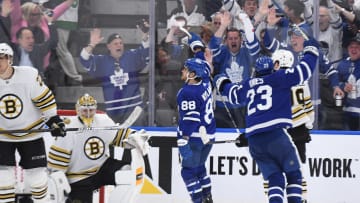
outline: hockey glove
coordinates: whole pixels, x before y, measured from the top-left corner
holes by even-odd
[[[127,139],[124,140],[124,143],[129,144],[127,145],[133,146],[139,150],[142,154],[144,157],[149,151],[149,146],[150,148],[148,141],[149,136],[144,129],[142,129],[140,130],[130,134]]]
[[[246,137],[245,138],[245,134],[240,134],[236,139],[238,142],[235,143],[237,147],[247,147],[248,145],[248,141]]]
[[[320,45],[318,41],[312,37],[308,40],[304,41],[304,51],[303,49],[304,54],[307,53],[315,55],[315,56],[319,56],[319,49]]]
[[[177,143],[181,157],[185,160],[186,160],[192,157],[192,151],[188,143],[188,140],[183,138],[181,138],[177,140]]]
[[[220,93],[222,92],[225,84],[230,83],[231,83],[230,79],[225,75],[227,74],[220,73],[222,74],[217,74],[214,78],[214,82],[213,80],[214,85]]]
[[[126,128],[118,130],[117,134],[117,138],[115,139],[119,139],[119,146],[126,149],[132,149],[136,147],[134,143],[130,143],[128,142],[128,138],[129,138],[131,134],[135,133],[136,131],[130,128]]]
[[[52,136],[57,137],[64,137],[66,135],[66,131],[64,121],[57,115],[52,117],[46,122],[46,124],[47,126],[52,129],[51,134]]]
[[[190,32],[191,36],[192,37],[189,37],[188,43],[193,53],[199,52],[198,51],[198,50],[203,51],[204,51],[205,47],[201,39],[196,33],[192,32]]]

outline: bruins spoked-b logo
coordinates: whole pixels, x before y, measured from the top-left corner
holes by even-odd
[[[104,154],[105,150],[105,146],[104,141],[97,137],[91,137],[87,139],[84,145],[84,152],[87,157],[92,160],[95,160],[99,158]]]
[[[23,104],[21,100],[17,95],[11,94],[6,94],[0,98],[0,115],[7,119],[14,119],[21,115],[23,108]]]

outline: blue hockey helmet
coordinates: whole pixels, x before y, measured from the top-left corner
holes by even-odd
[[[185,67],[190,71],[188,72],[195,72],[196,75],[195,78],[199,77],[200,78],[204,78],[209,77],[210,74],[208,65],[204,60],[197,58],[190,58],[186,60],[184,66]]]
[[[267,75],[271,73],[272,73],[273,69],[273,63],[272,59],[268,56],[260,56],[256,61],[255,66],[255,70],[258,76]]]

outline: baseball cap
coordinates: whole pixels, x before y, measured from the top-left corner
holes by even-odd
[[[114,39],[121,39],[123,38],[119,35],[121,34],[115,33],[114,33],[110,35],[107,40],[107,44],[111,43]]]
[[[307,35],[305,36],[312,36],[312,31],[310,27],[304,27],[294,26],[289,30],[288,34],[290,37],[293,33],[294,34],[298,36],[302,36],[302,35],[301,31]]]
[[[355,42],[360,43],[360,36],[358,33],[356,36],[350,39],[347,45],[350,45],[351,42]]]

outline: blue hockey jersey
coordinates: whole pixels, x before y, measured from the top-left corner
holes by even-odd
[[[202,81],[193,85],[185,83],[183,87],[179,91],[177,97],[177,102],[179,114],[178,136],[190,136],[190,141],[201,142],[199,131],[200,125],[205,127],[210,140],[213,140],[215,135],[216,127],[213,109],[212,87],[210,83]]]
[[[87,69],[89,74],[101,80],[106,107],[106,111],[110,117],[119,114],[125,114],[126,112],[130,112],[137,106],[142,104],[142,100],[140,90],[139,72],[145,68],[149,59],[149,49],[141,46],[139,48],[126,51],[117,62],[111,55],[90,55],[89,61],[80,57],[81,64]]]
[[[292,126],[291,101],[290,96],[292,86],[300,84],[309,79],[316,66],[317,56],[311,53],[306,52],[298,65],[291,69],[282,69],[264,77],[255,78],[251,78],[237,84],[229,83],[225,85],[222,94],[228,97],[230,102],[236,104],[245,102],[247,106],[246,125],[245,133],[247,137],[257,133],[268,131],[277,128],[286,128]]]

